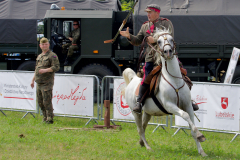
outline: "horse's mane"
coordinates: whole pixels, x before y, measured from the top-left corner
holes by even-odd
[[[154,40],[156,37],[158,39],[161,34],[165,34],[166,33],[171,34],[168,28],[167,30],[166,27],[162,26],[163,29],[160,28],[160,29],[156,27],[156,28],[155,32],[153,36]]]
[[[166,34],[164,33],[171,34],[170,32],[171,32],[169,28],[167,30],[166,27],[162,26],[163,29],[160,28],[160,29],[156,27],[155,33],[154,33],[153,37],[154,39],[158,39],[161,34]],[[156,53],[154,59],[155,57],[155,62],[153,62],[157,65],[159,65],[161,61],[161,56],[160,55]],[[157,46],[156,51],[157,49],[160,53],[162,51],[159,50],[158,43]]]

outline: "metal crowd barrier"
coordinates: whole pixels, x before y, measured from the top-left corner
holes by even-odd
[[[103,112],[103,108],[104,100],[108,100],[113,101],[113,107],[114,105],[114,97],[112,97],[114,92],[114,80],[118,79],[122,79],[123,81],[123,77],[119,76],[106,76],[102,79],[101,88],[101,120],[103,120],[103,116],[102,118]],[[157,125],[157,127],[152,131],[154,132],[160,127],[164,130],[166,131],[165,127],[168,127],[168,116],[164,117],[152,116],[152,117],[148,124],[151,125]],[[110,119],[111,123],[115,125],[114,121],[115,122],[120,122],[131,123],[135,123],[135,120],[127,119],[117,119],[113,117],[114,118]],[[111,111],[112,113],[114,112],[112,111]],[[114,107],[113,108],[114,110]]]
[[[91,77],[95,80],[93,80],[93,107],[92,105],[93,109],[93,116],[91,117],[82,115],[82,116],[79,115],[75,116],[77,115],[63,114],[56,114],[54,113],[55,116],[64,117],[81,118],[85,119],[89,119],[87,123],[86,122],[85,126],[89,124],[91,120],[92,121],[93,121],[98,124],[97,120],[101,119],[100,118],[99,113],[100,113],[99,96],[100,92],[99,91],[100,85],[99,78],[97,76],[93,75],[89,75],[73,74],[57,74],[54,76],[58,75],[56,76],[66,76],[70,78],[71,76],[80,77]],[[94,106],[95,102],[94,101],[96,101],[97,109],[97,114],[96,111],[94,110]]]
[[[25,108],[24,110],[24,108],[20,109],[12,107],[13,108],[6,108],[2,106],[0,106],[0,111],[4,116],[8,116],[3,112],[6,111],[11,111],[22,112],[26,112],[24,116],[22,118],[26,117],[28,113],[29,114],[31,114],[35,119],[35,115],[33,113],[39,114],[37,113],[39,113],[37,108],[36,106],[36,110],[30,110]],[[29,87],[30,87],[31,80],[33,76],[34,72],[32,71],[28,71],[12,70],[0,70],[0,74],[3,75],[1,74],[6,74],[11,73],[9,74],[17,73],[21,73],[32,74],[30,81],[28,78],[29,81],[29,84],[25,84]],[[4,84],[1,84],[1,80],[0,82],[0,96],[3,96],[2,92],[3,93],[4,91],[3,90]],[[5,77],[1,77],[1,79],[9,78],[10,75],[6,75]],[[13,97],[7,97],[10,98],[15,98]]]
[[[100,112],[101,108],[99,104],[100,99],[99,96],[100,92],[99,91],[100,86],[99,79],[97,76],[93,75],[87,75],[69,74],[55,74],[55,79],[57,75],[58,76],[63,76],[68,77],[70,78],[74,76],[77,77],[92,77],[93,79],[93,100],[92,98],[93,104],[93,116],[90,116],[92,117],[81,115],[83,116],[78,115],[62,114],[58,114],[54,113],[55,116],[68,117],[72,117],[88,119],[90,120],[84,125],[87,125],[92,121],[99,123],[96,121],[100,119]],[[0,107],[0,111],[4,116],[8,116],[3,112],[6,111],[11,111],[26,112],[26,113],[22,118],[26,117],[29,112],[35,119],[35,115],[33,113],[39,114],[39,106],[37,102],[36,103],[36,108],[35,110],[19,109],[18,108],[20,107],[13,108],[15,107],[9,108],[5,108],[1,106]],[[2,75],[3,76],[3,73],[7,74],[9,73],[13,74],[14,73],[27,73],[32,75],[28,77],[29,78],[21,81],[25,86],[30,87],[31,80],[33,76],[34,72],[32,71],[17,71],[19,70],[13,71],[14,70],[11,71],[7,70],[5,71],[0,71],[0,77],[1,78],[3,79],[6,78],[4,82],[3,80],[3,83],[7,83],[7,78],[11,77],[9,76],[2,77],[1,76]],[[1,93],[5,92],[4,91],[4,84],[1,84],[1,80],[0,83],[0,96],[5,95]],[[95,101],[96,101],[97,108],[97,112],[94,108]],[[35,97],[30,100],[34,100],[37,101],[36,97]],[[36,90],[34,90],[32,91],[36,93]],[[10,98],[14,98],[14,97],[7,97]],[[19,97],[15,97],[16,98],[20,99],[19,98]],[[23,97],[22,99],[27,99]],[[35,86],[36,88],[36,84],[35,82]],[[14,75],[10,75],[12,76],[14,76]],[[53,107],[54,109],[54,104]],[[28,82],[29,80],[29,84]],[[25,83],[26,81],[26,85]]]
[[[239,134],[240,136],[240,132],[231,131],[223,130],[216,130],[218,129],[214,130],[215,129],[202,128],[196,127],[199,129],[197,130],[211,132],[224,133],[231,134],[235,134],[235,135],[230,142],[234,141]],[[188,127],[181,126],[177,126],[173,125],[173,115],[171,115],[170,118],[170,128],[177,128],[176,132],[171,136],[175,136],[180,130],[183,130],[185,134],[189,135],[188,134],[185,130],[186,129],[190,130],[190,128]],[[210,85],[220,85],[233,86],[235,85],[236,87],[236,84],[227,84],[219,83],[221,84],[217,83],[214,83]],[[204,84],[204,82],[193,82],[193,84]],[[239,130],[240,128],[240,123],[239,125]],[[240,113],[240,110],[239,111]],[[240,122],[240,119],[239,120]]]

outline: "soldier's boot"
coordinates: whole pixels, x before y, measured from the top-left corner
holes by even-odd
[[[145,97],[143,97],[145,93],[148,89],[150,87],[146,86],[140,85],[139,92],[137,99],[137,101],[134,108],[133,107],[133,111],[139,114],[141,114],[142,110],[142,106],[143,98]]]
[[[192,100],[192,106],[194,111],[196,111],[200,108],[199,107],[196,102]]]
[[[42,111],[43,117],[42,122],[46,122],[47,120],[47,116],[46,111]]]
[[[49,110],[46,111],[47,118],[46,123],[49,124],[53,124],[54,120],[53,122],[53,115],[54,117],[53,111]]]

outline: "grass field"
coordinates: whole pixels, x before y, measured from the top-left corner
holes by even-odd
[[[202,132],[207,139],[205,142],[201,143],[204,150],[208,157],[203,158],[198,154],[196,145],[192,137],[187,135],[182,131],[173,137],[172,136],[176,130],[169,127],[166,128],[167,132],[159,128],[154,134],[152,132],[156,126],[152,125],[149,125],[146,131],[146,137],[150,146],[152,147],[153,151],[149,151],[139,145],[138,142],[139,138],[135,123],[124,123],[116,122],[117,125],[121,125],[122,130],[92,130],[94,123],[92,120],[87,127],[85,124],[87,119],[60,117],[54,117],[54,124],[46,124],[42,123],[42,117],[37,113],[35,118],[28,114],[24,119],[20,119],[25,113],[19,112],[3,111],[7,114],[7,118],[0,112],[0,159],[12,159],[16,160],[21,159],[87,159],[85,160],[94,159],[146,159],[196,159],[240,159],[240,135],[231,143],[230,142],[234,135],[230,134],[207,132]],[[60,130],[60,128],[82,128],[77,130]],[[101,125],[104,121],[98,121]],[[186,130],[190,134],[190,130]],[[23,136],[21,139],[19,135]]]

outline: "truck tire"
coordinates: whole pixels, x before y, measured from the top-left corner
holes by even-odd
[[[18,70],[33,71],[35,71],[35,67],[36,63],[35,61],[27,61],[23,63],[16,69]]]
[[[114,75],[112,71],[106,66],[101,64],[92,64],[88,65],[82,68],[79,72],[79,74],[94,75],[95,75],[99,78],[99,82],[101,86],[101,84],[102,80],[104,76],[112,76]],[[106,82],[105,85],[104,90],[104,94],[103,96],[104,100],[112,100],[113,94],[112,90],[111,89],[109,94],[109,90],[108,92],[110,84],[111,83],[114,81],[110,80],[110,81],[106,86]],[[96,94],[97,92],[96,87],[95,86],[94,95],[94,102],[98,101],[97,100],[97,96]],[[98,83],[94,82],[95,85]],[[99,97],[99,101],[100,99],[102,97]],[[101,93],[101,90],[100,91]]]
[[[240,66],[236,66],[234,74],[232,80],[231,84],[240,84]],[[222,77],[221,82],[223,83],[226,76],[226,71]]]

